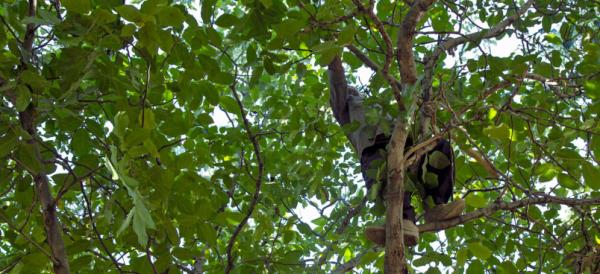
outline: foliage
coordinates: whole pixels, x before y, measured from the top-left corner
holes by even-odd
[[[330,272],[351,270],[377,274],[383,266],[383,250],[368,243],[361,233],[365,224],[382,223],[382,218],[367,200],[355,154],[329,110],[327,76],[323,67],[339,54],[349,70],[349,80],[368,94],[371,121],[378,122],[378,117],[399,116],[387,73],[375,70],[365,84],[358,81],[358,69],[386,64],[384,35],[394,42],[413,1],[362,1],[363,10],[350,0],[228,0],[178,1],[157,0],[133,2],[86,0],[40,1],[34,13],[27,10],[33,1],[0,0],[0,254],[0,269],[12,273],[51,272],[56,250],[47,216],[55,210],[71,271],[78,273],[100,272],[177,273],[198,271],[248,273]],[[600,167],[600,126],[598,118],[600,107],[600,6],[596,0],[476,1],[436,1],[418,22],[413,46],[420,82],[430,76],[437,128],[450,131],[456,155],[456,197],[466,197],[467,213],[484,212],[481,216],[449,226],[444,232],[422,232],[419,245],[406,253],[413,271],[473,273],[496,272],[594,272],[600,270]],[[495,43],[519,43],[515,51],[504,57],[493,50],[507,45]],[[43,202],[43,177],[49,180],[52,202]],[[406,102],[419,104],[420,92],[404,91]],[[391,66],[388,75],[399,79],[398,67]],[[308,209],[318,213],[313,219],[302,215]],[[437,52],[433,68],[425,66]],[[443,49],[446,41],[461,42]]]

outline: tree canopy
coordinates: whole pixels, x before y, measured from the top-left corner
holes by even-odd
[[[361,179],[358,158],[344,135],[356,127],[338,127],[330,111],[326,67],[336,55],[342,58],[350,83],[365,94],[368,123],[378,124],[390,135],[395,126],[381,117],[395,117],[406,122],[404,132],[421,132],[431,123],[432,135],[450,137],[456,157],[455,198],[465,198],[468,207],[461,217],[438,223],[419,222],[421,238],[417,246],[404,250],[409,271],[433,273],[598,273],[600,269],[600,30],[600,3],[596,0],[478,0],[474,1],[428,0],[206,0],[202,1],[30,0],[0,0],[0,273],[341,273],[345,272],[382,273],[385,250],[368,242],[363,235],[364,225],[385,223],[382,207],[376,208]],[[423,133],[418,139],[426,145],[431,136]],[[418,214],[424,212],[415,197]]]

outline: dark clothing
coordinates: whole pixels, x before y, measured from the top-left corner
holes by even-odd
[[[425,187],[425,194],[432,197],[435,204],[446,204],[452,196],[453,192],[453,186],[455,173],[454,158],[450,142],[442,138],[438,143],[427,155],[431,155],[435,150],[441,152],[450,160],[450,164],[440,170],[432,166],[428,162],[427,167],[427,171],[432,172],[437,175],[437,187],[431,188]],[[417,164],[419,168],[421,167],[426,157],[422,156]],[[418,168],[418,177],[422,178],[422,169]]]
[[[336,57],[329,66],[330,96],[330,102],[334,116],[341,126],[354,122],[359,122],[359,128],[351,133],[346,135],[360,157],[362,175],[369,190],[376,181],[377,170],[386,160],[385,152],[390,136],[386,136],[377,125],[368,125],[365,120],[365,112],[362,98],[356,89],[347,85],[342,64],[340,58]],[[427,170],[437,175],[438,184],[433,188],[425,187],[425,196],[432,196],[434,203],[439,204],[447,203],[452,195],[454,176],[454,158],[450,143],[446,140],[440,140],[434,149],[427,154],[431,155],[434,151],[441,151],[451,163],[442,169],[436,169],[428,163]],[[415,222],[415,215],[414,208],[410,205],[412,192],[405,191],[403,210],[403,218]],[[417,183],[424,185],[422,177],[422,167],[426,157],[422,156],[417,163]],[[386,175],[379,179],[383,184],[381,189],[385,189]],[[413,145],[412,140],[408,139],[406,145],[407,149]]]
[[[428,163],[427,170],[437,175],[438,182],[437,187],[431,188],[427,188],[422,180],[422,169],[418,168],[417,179],[417,183],[424,185],[425,196],[431,196],[435,204],[444,204],[448,202],[452,195],[453,191],[454,169],[453,153],[450,144],[447,140],[441,139],[434,149],[428,153],[429,155],[435,151],[439,151],[445,154],[451,160],[451,164],[442,169],[436,169]],[[376,171],[386,159],[385,152],[387,141],[384,143],[377,143],[365,149],[360,158],[362,174],[368,189],[378,180],[373,175]],[[411,204],[412,193],[405,190],[403,202],[403,219],[407,219],[416,222],[416,217],[415,211]],[[417,168],[422,166],[426,157],[424,155],[417,163]],[[386,184],[386,178],[385,175],[380,179],[384,190]],[[412,146],[412,140],[407,140],[407,147]]]

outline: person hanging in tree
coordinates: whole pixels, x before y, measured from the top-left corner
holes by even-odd
[[[433,222],[449,219],[460,215],[465,206],[464,200],[458,200],[448,203],[453,193],[454,177],[454,156],[449,140],[441,139],[433,149],[423,156],[412,166],[408,168],[406,177],[403,210],[403,216],[404,242],[409,246],[413,246],[418,242],[419,234],[416,224],[415,211],[411,204],[412,192],[416,191],[420,193],[425,205],[426,212],[424,217],[427,222]],[[328,66],[330,93],[330,102],[335,118],[341,127],[353,123],[350,127],[358,128],[346,134],[354,148],[360,158],[361,170],[368,191],[377,191],[380,199],[385,191],[386,175],[380,176],[376,174],[383,174],[381,167],[385,167],[387,145],[390,139],[390,133],[386,133],[377,125],[369,125],[365,118],[365,104],[362,96],[357,89],[347,84],[345,73],[340,57],[336,56]],[[385,245],[385,229],[382,225],[365,228],[365,234],[367,239],[379,245]],[[406,141],[406,149],[414,145],[411,136]],[[372,186],[379,184],[380,191],[374,190]]]

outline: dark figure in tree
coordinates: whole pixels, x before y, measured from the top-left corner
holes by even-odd
[[[418,160],[416,164],[408,168],[403,208],[403,223],[405,243],[410,246],[416,244],[418,240],[418,229],[415,224],[416,220],[414,209],[411,204],[412,191],[417,190],[421,193],[424,201],[428,201],[433,204],[426,206],[425,221],[430,222],[445,220],[458,216],[464,210],[464,200],[458,200],[447,204],[453,193],[454,177],[454,155],[449,141],[442,138],[432,150]],[[355,88],[348,85],[340,58],[336,56],[328,67],[330,86],[330,102],[335,118],[341,126],[354,122],[359,124],[358,129],[346,134],[360,158],[362,175],[369,191],[375,183],[381,182],[381,189],[385,192],[385,175],[378,179],[375,175],[386,159],[386,150],[390,137],[381,130],[378,126],[368,125],[365,120],[365,108],[362,96]],[[385,227],[368,227],[365,232],[368,239],[380,245],[385,245]],[[406,149],[410,148],[413,144],[412,138],[409,137],[406,144]],[[423,167],[426,160],[427,164]]]

